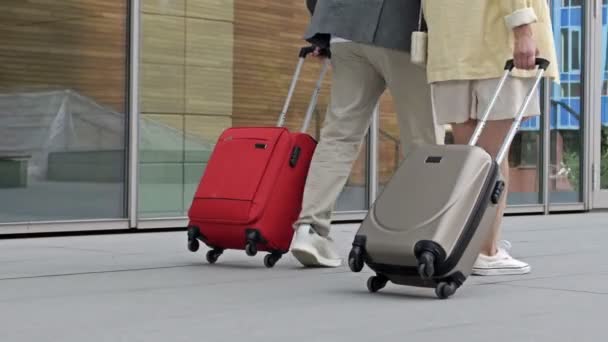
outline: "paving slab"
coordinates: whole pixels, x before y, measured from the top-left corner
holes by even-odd
[[[449,300],[437,300],[432,290],[411,288],[390,284],[379,293],[369,294],[364,283],[371,274],[367,268],[360,274],[351,273],[346,265],[336,269],[303,269],[289,254],[272,269],[266,269],[262,262],[263,254],[250,259],[243,252],[227,251],[214,266],[205,263],[203,247],[199,253],[189,253],[185,246],[185,232],[105,235],[7,240],[0,240],[0,321],[1,341],[60,341],[64,342],[99,341],[303,341],[447,341],[606,341],[605,311],[608,306],[608,213],[507,217],[504,235],[513,245],[513,254],[531,263],[534,271],[529,275],[505,277],[473,277]],[[343,257],[347,256],[357,225],[335,226],[332,234]]]

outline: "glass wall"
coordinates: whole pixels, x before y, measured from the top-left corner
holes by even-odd
[[[582,180],[583,132],[583,107],[585,58],[583,49],[585,37],[584,30],[584,0],[554,0],[552,4],[553,13],[553,28],[560,70],[560,84],[552,83],[550,103],[550,152],[549,181],[550,203],[574,203],[582,201]]]
[[[0,3],[0,35],[4,38],[0,50],[0,206],[0,223],[67,220],[126,218],[126,150],[129,71],[129,0],[58,0],[42,2],[12,1]],[[141,218],[184,218],[218,135],[225,129],[232,126],[274,125],[286,95],[309,16],[302,0],[227,0],[140,0],[141,32],[139,46],[141,58],[135,66],[139,68],[140,117],[138,211]],[[551,0],[553,26],[559,60],[561,84],[550,84],[543,118],[534,118],[523,123],[510,151],[510,189],[508,201],[511,206],[544,204],[543,185],[549,188],[548,203],[581,203],[583,165],[592,161],[583,160],[584,98],[601,91],[601,113],[589,113],[602,117],[599,188],[608,190],[608,163],[602,162],[608,154],[608,125],[607,0],[603,0],[602,25],[602,70],[591,70],[585,64],[584,0]],[[399,130],[389,93],[382,98],[378,142],[378,178],[380,189],[392,176],[401,159]],[[368,147],[366,143],[336,207],[337,212],[367,210]],[[287,126],[295,130],[299,129],[321,66],[318,60],[306,62],[288,117]],[[331,70],[327,76],[308,132],[318,138],[329,99]],[[602,72],[601,88],[588,90],[584,88],[585,73]],[[549,151],[548,175],[543,175],[543,149]],[[550,128],[548,148],[543,145],[545,122]],[[452,142],[448,126],[445,142]]]
[[[600,112],[593,115],[601,115],[600,158],[597,162],[600,166],[599,187],[602,191],[608,189],[608,0],[603,0],[602,5],[602,20],[601,39],[602,43],[601,48],[601,59],[600,72],[602,76],[601,81],[600,95],[601,103]]]
[[[278,2],[239,0],[199,0],[181,1],[143,0],[141,15],[142,19],[141,84],[140,157],[139,212],[141,217],[183,217],[187,212],[195,190],[217,138],[226,127],[234,126],[275,125],[295,67],[299,50],[303,43],[301,38],[310,17],[302,0],[285,0]],[[318,61],[311,61],[306,64],[288,116],[287,127],[299,130],[315,82],[322,66]],[[363,151],[352,177],[337,206],[338,210],[365,210],[366,159]],[[331,73],[328,73],[309,132],[318,138],[328,99]]]
[[[516,134],[509,152],[509,182],[508,205],[532,205],[542,203],[541,188],[541,174],[542,170],[541,151],[542,144],[539,124],[541,120],[537,117],[523,121],[520,131]]]
[[[0,223],[61,220],[117,218],[125,218],[125,152],[127,92],[127,32],[128,0],[56,0],[52,1],[0,1],[0,113],[0,219]]]

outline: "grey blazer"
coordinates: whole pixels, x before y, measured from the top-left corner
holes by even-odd
[[[312,15],[311,20],[304,37],[308,41],[321,47],[328,47],[331,35],[333,35],[360,43],[369,44],[386,48],[410,51],[411,33],[417,29],[420,9],[420,0],[307,0],[307,6]]]

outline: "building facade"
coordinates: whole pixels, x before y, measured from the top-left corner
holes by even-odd
[[[0,4],[0,99],[0,234],[37,232],[185,227],[188,207],[217,137],[227,126],[274,125],[290,82],[308,15],[303,0],[59,0],[51,1],[11,1]],[[543,83],[543,116],[524,122],[510,153],[511,175],[509,213],[550,213],[564,211],[583,211],[608,208],[608,121],[607,0],[551,0],[553,24],[561,71],[561,84]],[[398,129],[390,94],[384,95],[361,155],[336,208],[336,220],[360,219],[401,160]],[[299,127],[320,66],[315,60],[307,63],[287,120],[288,127]],[[328,100],[331,78],[328,74],[309,132],[318,137]]]

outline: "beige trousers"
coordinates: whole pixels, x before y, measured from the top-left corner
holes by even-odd
[[[311,224],[320,236],[328,236],[330,229],[331,215],[338,197],[346,184],[371,122],[374,109],[384,91],[388,88],[392,95],[398,118],[401,137],[401,144],[405,154],[412,144],[421,143],[443,143],[443,131],[436,123],[433,115],[430,92],[425,70],[410,63],[410,55],[404,52],[350,42],[332,44],[332,63],[333,77],[330,102],[326,115],[319,142],[314,155],[305,187],[301,214],[295,226],[302,224]]]

